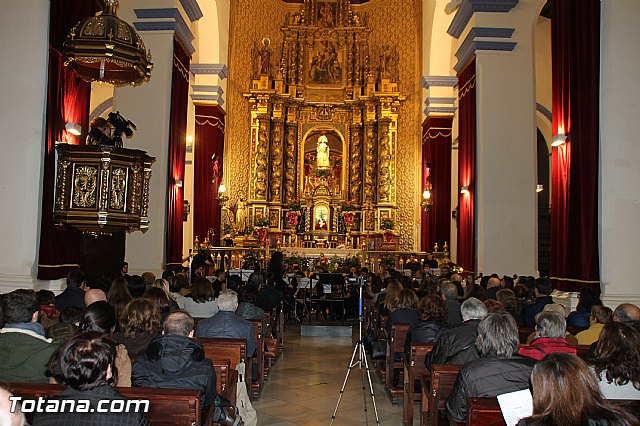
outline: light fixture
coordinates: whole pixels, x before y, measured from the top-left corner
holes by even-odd
[[[538,193],[543,191],[544,189],[543,185],[541,184],[537,184],[536,188],[536,192],[538,192]]]
[[[67,122],[65,126],[66,131],[71,134],[78,136],[81,135],[82,131],[82,127],[76,123],[74,122]]]
[[[176,187],[181,188],[183,187],[183,181],[179,179],[176,179],[175,182]]]
[[[460,191],[461,194],[465,194],[469,192],[469,190],[468,186],[463,186]]]
[[[551,146],[553,147],[557,147],[565,143],[567,139],[567,137],[565,134],[561,133],[559,133],[552,138],[552,141]]]
[[[228,200],[228,196],[226,194],[227,190],[225,185],[223,184],[225,183],[221,183],[218,188],[218,190],[217,199],[223,203],[227,201]]]
[[[153,66],[151,59],[151,53],[147,51],[141,38],[132,26],[117,17],[118,0],[105,0],[104,11],[100,15],[90,17],[79,22],[68,32],[63,49],[64,65],[76,70],[81,78],[90,82],[95,81],[111,83],[116,86],[130,85],[139,85],[149,80]]]
[[[431,198],[431,194],[429,189],[425,189],[422,195],[422,199],[421,206],[427,213],[429,212],[433,205],[433,202]]]
[[[193,136],[189,135],[186,137],[186,141],[187,145],[191,145],[193,142]]]

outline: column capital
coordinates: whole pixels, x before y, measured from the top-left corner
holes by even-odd
[[[460,37],[473,16],[477,12],[483,12],[504,13],[508,12],[518,4],[519,0],[463,0],[454,17],[447,31],[447,33],[456,38]]]
[[[226,64],[198,64],[192,63],[190,67],[191,72],[196,75],[217,75],[221,79],[226,79],[229,75],[229,71]]]
[[[223,95],[224,91],[221,86],[213,85],[192,85],[193,92],[191,95],[192,100],[195,102],[199,101],[202,102],[212,102],[222,106],[224,103]]]
[[[472,56],[478,51],[513,51],[518,42],[511,41],[505,41],[485,40],[487,38],[510,39],[515,31],[515,28],[501,28],[479,27],[474,27],[473,26],[455,54],[458,60],[457,64],[453,67],[457,73],[467,64]]]

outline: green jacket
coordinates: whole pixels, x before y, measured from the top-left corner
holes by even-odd
[[[2,328],[0,332],[0,381],[33,382],[48,382],[49,378],[45,375],[46,367],[51,356],[58,346],[51,343],[51,339],[47,339],[31,331],[14,328]]]

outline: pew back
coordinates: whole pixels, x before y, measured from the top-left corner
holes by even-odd
[[[412,425],[413,423],[415,388],[415,382],[417,378],[428,373],[424,363],[424,359],[428,353],[432,350],[434,343],[412,343],[408,357],[405,353],[404,366],[404,389],[403,400],[404,404],[403,415],[403,420],[405,424]]]

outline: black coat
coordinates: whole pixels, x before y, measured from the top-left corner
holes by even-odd
[[[416,309],[405,308],[401,308],[394,311],[389,314],[387,321],[385,326],[388,338],[391,338],[392,326],[394,324],[412,324],[419,320],[419,315]]]
[[[523,308],[522,317],[522,322],[525,327],[533,327],[535,324],[535,318],[537,314],[543,310],[545,305],[554,303],[552,296],[542,296],[537,298],[534,303]]]
[[[477,330],[480,320],[469,320],[458,326],[442,331],[432,351],[428,353],[425,359],[425,365],[430,371],[433,364],[463,364],[469,361],[476,360],[479,356],[475,346],[475,342],[477,335]]]
[[[202,345],[189,337],[176,335],[163,335],[153,339],[146,350],[140,353],[132,368],[132,385],[136,387],[146,387],[176,389],[192,389],[201,391],[201,406],[210,405],[216,397],[216,375],[211,360],[205,358]]]
[[[196,329],[196,336],[207,338],[232,338],[245,339],[247,342],[247,357],[252,357],[256,349],[256,345],[253,333],[253,328],[250,322],[237,315],[233,312],[223,311],[219,311],[213,316],[199,322]]]
[[[56,308],[61,311],[65,308],[71,306],[77,307],[85,310],[84,293],[86,292],[82,289],[77,287],[68,287],[60,294],[56,296],[55,303]]]
[[[529,388],[529,378],[536,361],[530,358],[514,354],[511,358],[503,359],[492,357],[485,357],[466,363],[460,371],[451,393],[446,402],[446,408],[450,419],[459,422],[465,422],[467,415],[467,397],[493,397],[503,394]]]
[[[410,356],[411,343],[426,343],[435,342],[443,325],[435,321],[427,320],[419,320],[411,325],[407,333],[405,343],[405,356]]]
[[[90,407],[89,412],[77,412],[71,413],[67,411],[58,413],[50,412],[35,413],[33,422],[33,426],[136,426],[149,426],[148,421],[140,406],[140,412],[134,412],[135,408],[135,403],[130,408],[131,412],[97,412],[98,406],[98,401],[103,399],[118,400],[128,400],[112,387],[107,385],[103,385],[93,389],[84,391],[80,391],[67,387],[58,395],[51,399],[62,400],[89,400]],[[104,403],[101,408],[105,407]]]

